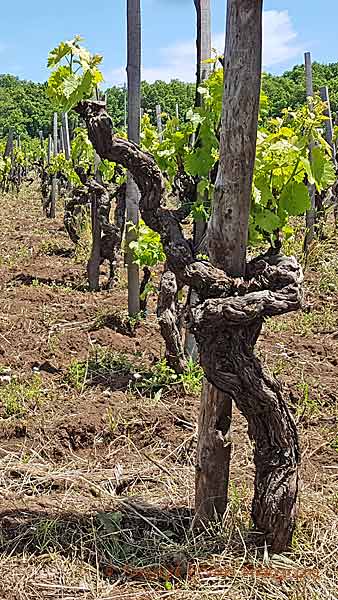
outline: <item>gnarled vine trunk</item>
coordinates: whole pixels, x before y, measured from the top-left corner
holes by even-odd
[[[298,475],[299,450],[296,429],[278,383],[265,374],[253,350],[264,319],[299,309],[301,305],[301,292],[302,272],[296,261],[282,256],[263,256],[247,264],[243,277],[234,277],[204,261],[195,259],[190,243],[185,239],[179,221],[179,212],[163,208],[160,203],[166,193],[161,173],[152,157],[130,141],[113,137],[111,120],[105,110],[104,103],[86,101],[77,106],[77,110],[85,120],[90,140],[101,158],[122,164],[133,176],[141,192],[140,209],[145,223],[160,234],[167,260],[167,269],[174,274],[178,287],[189,286],[197,293],[198,301],[190,310],[190,328],[196,337],[203,367],[208,382],[232,398],[248,421],[248,429],[255,446],[254,458],[256,467],[255,490],[252,512],[255,525],[264,534],[273,551],[283,551],[289,544],[294,525]],[[247,0],[254,12],[257,2]],[[246,260],[241,254],[241,265]]]
[[[112,287],[117,277],[116,271],[118,256],[121,247],[125,223],[126,193],[126,184],[122,184],[114,193],[110,188],[100,184],[93,178],[88,178],[85,173],[81,173],[83,187],[73,188],[71,195],[66,201],[65,206],[64,223],[66,231],[75,245],[79,242],[81,226],[86,212],[91,208],[92,230],[92,243],[91,254],[87,266],[87,272],[90,289],[95,290],[99,289],[99,268],[104,261],[108,261],[109,265],[108,288]],[[114,223],[110,223],[110,212],[113,197],[115,200]]]

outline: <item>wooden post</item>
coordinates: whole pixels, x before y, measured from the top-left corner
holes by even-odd
[[[196,95],[195,100],[196,106],[202,106],[202,98],[198,91],[199,85],[210,75],[210,64],[202,62],[211,57],[211,9],[210,0],[194,0],[196,9],[197,19],[197,37],[196,41],[197,53]],[[190,332],[186,331],[185,342],[185,352],[186,356],[196,361],[198,357],[197,345],[194,336]],[[194,247],[197,247],[205,234],[206,228],[206,222],[203,220],[194,221],[193,230]],[[197,194],[196,200],[202,202],[207,201],[208,191],[202,194],[204,195]],[[190,303],[195,301],[196,297],[195,292],[191,291]],[[195,135],[194,133],[191,142],[194,147],[195,142]]]
[[[92,235],[92,243],[91,254],[87,264],[87,272],[90,291],[95,291],[99,290],[100,257],[101,251],[101,228],[98,216],[97,197],[95,191],[91,191],[91,213]]]
[[[161,112],[161,105],[157,104],[156,107],[156,117],[158,133],[159,139],[161,143],[163,139],[163,130]]]
[[[128,139],[136,144],[140,144],[140,119],[141,97],[141,19],[140,0],[127,0],[127,67],[128,89]],[[128,311],[129,315],[134,315],[140,312],[139,273],[139,269],[138,265],[134,263],[134,255],[128,244],[137,238],[136,232],[127,226],[126,233],[127,256],[128,272]],[[140,194],[138,188],[131,175],[128,172],[127,183],[126,203],[127,223],[130,222],[134,226],[138,226],[139,216],[139,202]]]
[[[336,146],[334,142],[334,133],[332,116],[330,102],[328,87],[324,86],[320,88],[320,96],[323,102],[326,102],[327,107],[324,114],[329,118],[324,122],[325,132],[325,139],[330,145],[332,149],[332,156],[334,165],[337,174],[337,171]],[[334,210],[334,214],[335,226],[338,227],[338,184],[336,183],[332,189],[332,193]]]
[[[309,210],[306,214],[306,233],[304,243],[304,250],[306,254],[309,247],[314,238],[316,214],[315,201],[316,189],[314,184],[308,184],[311,206]],[[313,102],[313,86],[311,53],[307,52],[304,54],[305,66],[306,90],[307,100],[311,109]],[[313,145],[311,142],[309,149],[309,157],[311,163],[312,161],[312,153]]]
[[[48,213],[49,218],[55,218],[56,211],[57,193],[58,186],[57,177],[54,173],[52,180],[51,198],[49,214]],[[56,112],[54,112],[53,117],[53,152],[55,158],[58,153],[58,116]]]
[[[211,58],[211,5],[210,0],[194,0],[197,17],[197,37],[196,41],[197,53],[196,88],[195,106],[201,106],[201,97],[198,91],[198,88],[201,82],[208,78],[210,74],[211,67],[210,63],[203,62]]]
[[[62,115],[62,126],[64,145],[64,149],[66,160],[70,161],[71,155],[70,139],[69,132],[68,113],[63,112]]]
[[[327,119],[324,123],[325,133],[325,138],[328,143],[332,147],[333,160],[336,168],[337,165],[336,162],[336,149],[334,141],[334,135],[333,124],[329,94],[328,86],[324,86],[319,89],[322,101],[326,103],[327,107],[324,113]]]
[[[124,85],[124,122],[124,130],[127,131],[127,87],[125,83]]]
[[[65,152],[64,138],[63,133],[63,129],[61,125],[59,128],[59,152],[64,154]]]
[[[13,129],[10,129],[7,138],[6,145],[4,153],[4,158],[7,158],[11,156],[13,151],[14,141],[14,133]]]
[[[53,156],[53,140],[51,135],[49,134],[48,138],[48,142],[47,159],[47,164],[50,165],[52,154]]]
[[[262,22],[263,0],[228,0],[225,53],[225,70],[222,121],[220,136],[220,156],[218,174],[216,179],[212,211],[207,233],[209,256],[213,265],[231,276],[241,276],[245,275],[249,217],[256,145],[261,79],[262,45]],[[230,442],[230,429],[232,413],[232,399],[230,394],[225,394],[208,383],[204,385],[201,401],[196,466],[196,510],[197,520],[213,520],[217,514],[221,518],[226,510],[231,447]]]

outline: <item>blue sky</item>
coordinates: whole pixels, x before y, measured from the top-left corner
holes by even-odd
[[[126,33],[125,10],[126,0],[102,0],[96,3],[91,0],[60,0],[56,2],[43,0],[9,0],[1,5],[0,40],[0,73],[11,73],[22,78],[43,81],[49,76],[45,65],[48,51],[62,40],[71,38],[75,34],[82,34],[89,49],[104,55],[104,72],[107,84],[124,82],[126,56],[125,41]],[[313,59],[323,62],[338,62],[338,38],[337,34],[338,10],[338,0],[265,0],[264,53],[265,70],[280,73],[294,64],[302,62],[303,52],[308,50],[312,52]],[[143,78],[152,81],[159,78],[168,79],[175,77],[188,80],[194,79],[194,53],[195,13],[193,0],[141,0],[143,26]],[[225,0],[212,0],[214,45],[222,50],[224,44]]]

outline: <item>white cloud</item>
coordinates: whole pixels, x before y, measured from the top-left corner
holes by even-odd
[[[281,11],[272,10],[264,12],[263,29],[263,37],[264,41],[263,50],[263,61],[264,67],[270,67],[275,65],[284,63],[290,59],[297,57],[300,53],[301,49],[298,45],[297,40],[297,34],[294,29],[289,15],[287,10]]]
[[[265,69],[283,63],[299,55],[300,51],[297,42],[297,34],[293,27],[288,11],[269,10],[264,12],[263,19],[263,64]],[[142,79],[152,82],[158,79],[169,81],[174,78],[186,81],[194,81],[196,68],[196,48],[194,40],[179,42],[170,46],[160,48],[158,52],[158,61],[152,65],[143,65],[142,72]],[[122,84],[126,79],[125,68],[118,68],[106,74],[106,83]],[[224,49],[224,32],[213,34],[213,46],[221,54]]]

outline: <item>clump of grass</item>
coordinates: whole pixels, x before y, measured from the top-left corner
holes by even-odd
[[[300,312],[295,314],[291,322],[292,330],[296,333],[305,336],[318,333],[328,333],[334,330],[337,324],[338,316],[332,305],[328,304],[319,310],[315,309],[308,312]]]
[[[304,253],[303,249],[304,245],[304,225],[302,221],[300,222],[296,219],[293,227],[293,231],[291,235],[285,237],[283,241],[283,251],[285,255],[290,256],[295,256],[300,262],[304,262]]]
[[[162,359],[156,363],[147,371],[141,369],[135,380],[134,387],[138,390],[146,394],[155,394],[162,390],[169,390],[174,385],[178,383],[178,376],[173,369],[168,366],[166,359]]]
[[[73,360],[69,366],[66,375],[66,381],[79,391],[82,391],[86,385],[104,382],[108,382],[117,376],[124,376],[132,374],[134,370],[134,365],[126,354],[119,352],[113,352],[108,349],[96,346],[90,353],[86,361]]]
[[[55,241],[51,240],[46,240],[42,242],[41,243],[39,247],[39,252],[42,254],[48,255],[48,256],[52,255],[57,254],[63,250],[63,246],[59,243]]]
[[[330,445],[332,449],[333,448],[338,454],[338,433],[332,441]]]
[[[328,333],[336,329],[338,321],[338,314],[333,305],[328,304],[319,310],[315,309],[308,312],[301,311],[293,314],[282,317],[268,319],[266,322],[266,328],[275,333],[288,332],[306,336],[319,333]]]
[[[274,333],[280,333],[288,331],[291,327],[289,318],[277,317],[279,318],[268,318],[265,322],[264,328]]]
[[[117,311],[113,312],[101,309],[96,312],[95,322],[93,329],[99,329],[105,327],[107,327],[124,335],[133,336],[137,328],[144,318],[144,314],[140,312],[135,315],[130,316],[127,311]]]
[[[19,262],[25,261],[32,256],[31,250],[27,245],[22,245],[17,248],[12,254],[4,255],[0,257],[2,264],[6,265],[8,268],[12,268],[16,266]]]
[[[315,416],[319,414],[322,408],[322,403],[319,393],[315,394],[315,393],[311,385],[311,382],[302,380],[297,386],[299,392],[299,396],[296,405],[296,416],[308,419]]]
[[[79,240],[77,244],[75,249],[75,253],[74,257],[75,263],[83,263],[88,261],[90,256],[92,241],[92,231],[91,220],[90,216],[88,212],[83,211],[80,222],[79,227]]]
[[[196,395],[200,393],[202,387],[203,371],[199,364],[190,359],[184,372],[178,375],[167,363],[166,359],[162,359],[152,366],[148,372],[143,372],[142,377],[136,380],[135,386],[137,389],[150,395],[157,394],[161,391],[169,390],[173,386],[182,386],[186,394]]]
[[[42,380],[40,375],[36,374],[29,381],[21,382],[14,380],[5,385],[1,386],[1,402],[3,410],[3,417],[5,418],[25,416],[28,412],[33,410],[41,405],[45,398],[45,392],[42,385]]]
[[[118,377],[129,377],[129,382],[125,383],[129,389],[152,397],[157,394],[168,391],[174,386],[180,386],[186,394],[196,395],[200,393],[203,379],[203,370],[195,361],[189,360],[185,372],[179,375],[168,365],[166,359],[159,360],[149,368],[135,354],[132,359],[126,354],[119,352],[113,352],[106,348],[95,346],[86,360],[73,360],[69,366],[66,375],[66,382],[73,386],[78,391],[82,391],[89,384],[110,383]]]
[[[318,285],[319,291],[326,293],[338,293],[338,259],[336,259],[335,264],[332,262],[325,266],[323,268],[320,274],[319,284]]]
[[[200,394],[202,388],[202,384],[204,373],[202,367],[197,363],[190,358],[188,361],[186,369],[183,374],[179,378],[179,382],[182,383],[184,390],[186,394],[195,395]]]
[[[307,268],[312,271],[319,275],[315,283],[311,285],[320,292],[327,293],[338,292],[338,262],[337,239],[330,237],[329,239],[314,242],[311,247],[307,259]]]

